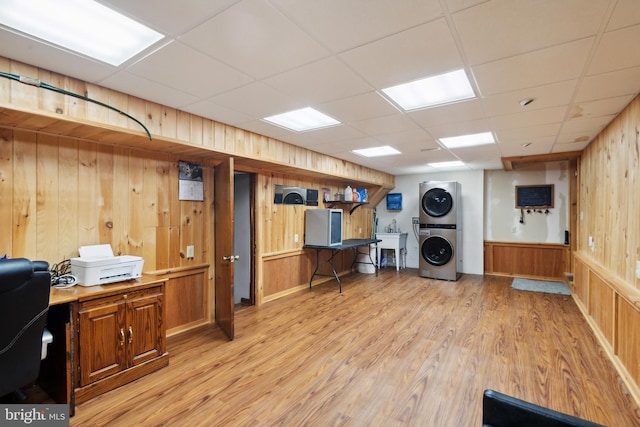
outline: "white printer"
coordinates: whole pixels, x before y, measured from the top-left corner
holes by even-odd
[[[100,285],[133,279],[141,277],[144,261],[142,257],[128,255],[118,256],[114,256],[111,246],[107,244],[95,245],[79,247],[79,253],[80,257],[70,259],[72,273],[77,279],[79,285],[85,286]]]

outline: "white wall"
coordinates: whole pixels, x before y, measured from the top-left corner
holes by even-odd
[[[379,231],[384,231],[384,227],[388,225],[395,219],[396,225],[403,232],[408,232],[407,243],[407,254],[406,263],[408,268],[418,268],[419,251],[417,237],[413,230],[412,223],[412,217],[419,217],[419,184],[424,181],[455,181],[460,182],[462,195],[462,219],[463,245],[462,256],[463,262],[462,272],[470,274],[483,274],[484,268],[483,258],[484,201],[484,171],[461,171],[432,174],[419,174],[395,176],[396,187],[390,192],[403,194],[403,209],[399,211],[387,211],[385,199],[376,208]]]
[[[569,185],[568,166],[567,162],[552,162],[514,171],[505,171],[499,170],[485,171],[485,186],[486,190],[485,207],[485,239],[492,241],[511,241],[537,243],[564,243],[564,232],[568,230],[569,218]],[[515,208],[515,185],[545,185],[554,183],[554,208],[550,209],[548,214],[524,211],[524,223],[520,224],[521,210]]]

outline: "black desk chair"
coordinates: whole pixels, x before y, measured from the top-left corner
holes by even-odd
[[[543,407],[491,390],[485,390],[483,397],[483,427],[605,427],[598,424]]]
[[[28,385],[35,381],[39,374],[43,342],[43,333],[47,318],[51,280],[48,263],[43,261],[32,261],[22,258],[0,260],[0,396],[5,396],[13,392],[19,392],[20,388]]]

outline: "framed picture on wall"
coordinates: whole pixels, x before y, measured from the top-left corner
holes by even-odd
[[[398,211],[402,210],[402,193],[388,193],[386,197],[386,204],[387,210],[392,211]]]

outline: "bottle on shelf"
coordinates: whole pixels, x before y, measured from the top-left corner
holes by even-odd
[[[345,196],[345,202],[349,202],[353,201],[353,198],[352,189],[349,184],[345,189],[345,193],[344,198]]]

